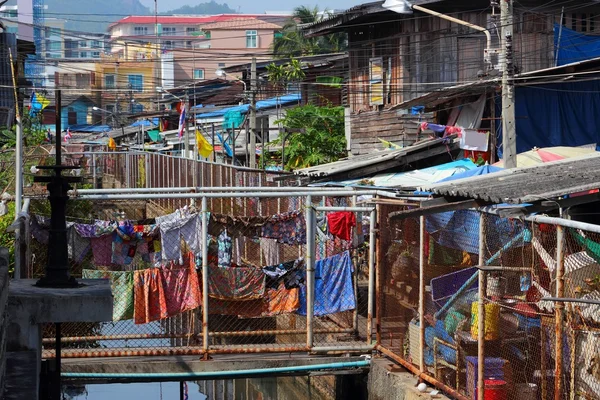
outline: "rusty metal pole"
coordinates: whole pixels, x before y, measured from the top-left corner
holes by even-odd
[[[375,296],[376,302],[375,306],[376,314],[376,341],[377,345],[381,345],[381,273],[381,269],[383,265],[383,254],[381,250],[381,234],[380,230],[382,226],[381,215],[381,206],[377,203],[376,208],[377,223],[376,228],[376,246],[375,251],[376,259],[375,280],[376,292]]]
[[[375,297],[375,261],[376,253],[375,255],[376,237],[376,223],[377,213],[375,209],[370,212],[369,231],[369,256],[368,261],[369,265],[368,288],[368,304],[367,327],[367,344],[371,344],[372,340],[373,321]]]
[[[484,381],[485,383],[485,282],[486,276],[485,271],[480,269],[478,275],[479,282],[478,283],[478,359],[477,400],[484,400],[485,388]],[[485,262],[484,248],[485,250],[485,216],[481,211],[479,221],[479,256],[478,263],[481,267]]]
[[[315,281],[315,239],[314,235],[315,231],[313,226],[314,222],[314,210],[312,206],[312,196],[308,195],[305,202],[306,230],[306,266],[307,306],[306,325],[307,323],[307,340],[306,345],[310,350],[313,346],[313,335],[314,331],[313,320],[314,315]]]
[[[419,325],[420,323],[419,330],[419,360],[420,372],[423,373],[427,371],[425,364],[425,289],[425,256],[424,252],[425,246],[425,216],[420,216],[420,234],[419,257]]]
[[[203,298],[202,307],[202,340],[203,352],[207,353],[209,349],[208,342],[209,344],[209,329],[208,325],[209,321],[209,315],[208,276],[209,272],[208,265],[208,213],[207,198],[202,196],[202,213],[201,211],[202,225],[201,227],[202,231],[202,294]]]
[[[564,303],[560,302],[555,302],[555,387],[554,400],[561,400],[562,396],[562,376],[563,370],[562,366],[563,358],[563,323]],[[560,298],[564,297],[564,228],[558,224],[557,227],[556,270],[556,297]]]

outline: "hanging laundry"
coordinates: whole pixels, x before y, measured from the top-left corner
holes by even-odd
[[[280,263],[280,259],[279,244],[275,239],[261,238],[259,239],[260,247],[261,251],[264,258],[264,263],[267,265],[276,265]]]
[[[76,231],[72,222],[67,222],[67,230],[68,250],[69,258],[76,263],[81,263],[91,249],[91,244],[89,238],[84,238]],[[40,244],[48,245],[49,241],[50,218],[36,215],[34,214],[30,220],[30,228],[31,234]]]
[[[111,283],[111,288],[113,296],[113,321],[126,320],[133,319],[134,313],[134,275],[133,271],[111,271],[82,269],[82,279],[109,279]]]
[[[232,242],[231,238],[227,235],[227,231],[225,230],[218,236],[218,266],[221,268],[227,268],[231,267],[232,263]]]
[[[269,218],[262,228],[261,237],[276,239],[279,243],[292,244],[290,245],[305,244],[306,242],[306,225],[304,216],[301,211],[293,211],[287,213],[275,215]]]
[[[199,253],[201,249],[201,217],[196,213],[191,214],[185,210],[178,210],[176,212],[163,217],[156,218],[156,221],[160,228],[161,240],[161,249],[163,260],[179,260],[182,258],[181,247],[181,237],[186,242],[190,250],[195,253]]]
[[[426,130],[430,130],[434,132],[439,134],[443,134],[446,130],[447,126],[443,125],[434,124],[426,122],[421,122],[420,127],[422,131]]]
[[[166,300],[163,286],[161,270],[158,268],[150,268],[150,269],[134,271],[134,322],[137,324],[143,324],[169,317]]]
[[[116,233],[113,237],[112,250],[112,255],[111,260],[113,264],[122,265],[130,265],[135,256],[139,239],[134,229],[134,225],[129,221],[120,221],[117,226]]]
[[[275,288],[270,288],[267,293],[266,308],[262,315],[265,317],[278,315],[286,313],[292,313],[297,311],[300,307],[300,289],[296,288],[288,289],[282,281],[280,284]]]
[[[94,264],[97,266],[107,266],[112,264],[112,257],[113,251],[112,246],[115,233],[98,237],[94,237],[90,238],[91,246],[93,257]]]
[[[340,212],[335,212],[327,214],[329,230],[333,235],[338,237],[343,240],[349,241],[351,238],[352,227],[356,225],[356,218],[354,212],[349,212],[344,211]]]
[[[161,270],[168,316],[172,316],[189,310],[193,310],[201,306],[201,297],[198,275],[195,267],[193,254],[188,254],[184,263],[184,268],[173,263],[168,267],[163,267]]]
[[[276,265],[263,267],[263,273],[265,273],[271,282],[274,282],[277,287],[280,281],[283,281],[287,289],[298,288],[304,281],[304,259],[301,258],[296,260]],[[269,283],[270,288],[274,284]]]
[[[352,279],[353,265],[349,250],[342,253],[325,259],[319,260],[315,263],[315,287],[314,316],[321,316],[354,309],[356,306]],[[297,313],[301,315],[306,315],[306,298],[307,288],[304,284],[300,289],[300,307]]]
[[[209,289],[209,296],[219,299],[230,300],[248,300],[262,298],[265,292],[266,277],[261,268],[253,266],[239,265],[233,265],[225,269],[214,265],[209,265],[208,285]]]

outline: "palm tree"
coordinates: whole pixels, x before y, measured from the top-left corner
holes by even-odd
[[[281,36],[276,38],[273,43],[273,53],[276,58],[287,58],[318,54],[340,52],[346,50],[346,38],[344,33],[337,33],[319,37],[305,37],[300,30],[300,25],[310,24],[320,22],[332,16],[330,12],[326,10],[322,13],[319,11],[318,7],[310,8],[306,6],[300,6],[295,8],[293,14],[283,27]]]

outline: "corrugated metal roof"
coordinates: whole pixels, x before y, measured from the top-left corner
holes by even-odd
[[[469,198],[496,203],[522,204],[535,202],[547,199],[555,199],[561,196],[578,193],[600,188],[600,152],[586,156],[537,165],[532,167],[511,169],[476,177],[457,180],[444,183],[429,185],[424,185],[419,189],[443,196]]]
[[[327,164],[301,169],[294,171],[295,174],[312,178],[322,178],[344,173],[351,171],[384,163],[396,164],[400,166],[404,157],[410,154],[417,153],[421,151],[425,151],[433,147],[444,146],[448,143],[452,145],[459,142],[456,137],[452,136],[448,138],[428,140],[399,150],[389,150],[376,152],[353,157]]]

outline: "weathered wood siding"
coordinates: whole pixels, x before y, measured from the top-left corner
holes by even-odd
[[[351,151],[353,155],[367,154],[377,150],[381,150],[385,147],[379,139],[387,140],[402,145],[409,145],[413,143],[417,140],[418,117],[413,115],[401,115],[399,110],[388,110],[362,112],[351,116],[352,136],[351,147]]]
[[[362,23],[348,31],[349,42],[350,76],[348,91],[348,105],[351,110],[351,142],[352,153],[359,154],[380,147],[377,137],[399,143],[406,139],[406,123],[388,108],[434,90],[479,79],[477,73],[485,71],[484,59],[485,35],[472,29],[433,16],[429,17],[419,14],[419,18],[398,19],[389,21],[379,21],[375,13],[372,24]],[[554,66],[553,28],[555,22],[561,22],[561,11],[557,8],[553,10],[545,9],[540,14],[516,8],[514,17],[515,23],[513,46],[516,72],[525,72]],[[600,6],[581,8],[575,13],[565,13],[562,22],[568,28],[587,34],[600,34]],[[384,105],[371,106],[369,102],[371,91],[369,71],[369,59],[382,56],[384,69]],[[481,12],[451,13],[454,17],[481,26],[489,27],[492,32],[493,47],[500,47],[498,33],[493,31],[489,14]]]

